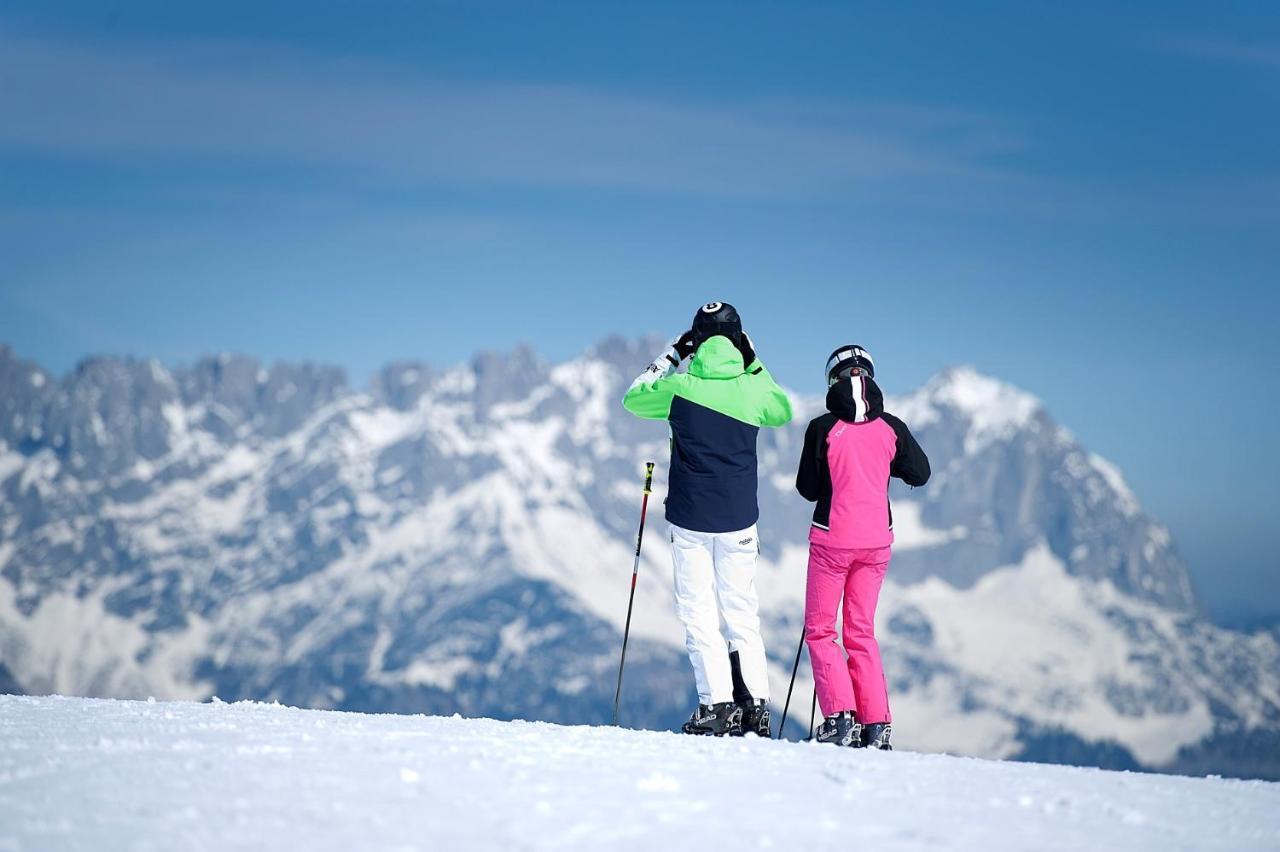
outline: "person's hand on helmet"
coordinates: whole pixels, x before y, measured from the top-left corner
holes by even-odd
[[[743,359],[744,369],[750,366],[757,359],[753,344],[747,333],[744,331],[740,333],[737,342],[737,347],[742,355]]]
[[[692,357],[696,353],[697,346],[693,330],[687,331],[673,342],[672,346],[681,360]]]

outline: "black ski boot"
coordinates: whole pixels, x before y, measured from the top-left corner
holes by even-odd
[[[733,688],[733,700],[743,712],[741,728],[737,736],[743,736],[749,732],[766,739],[771,738],[770,721],[770,713],[763,699],[754,699],[747,687],[741,673],[740,655],[738,651],[730,651],[729,658]]]
[[[742,711],[741,734],[753,733],[759,737],[767,739],[772,739],[770,712],[764,699],[756,699],[744,704],[738,705]]]
[[[861,743],[863,747],[884,750],[893,750],[890,743],[891,727],[890,723],[872,723],[862,726],[861,734]]]
[[[819,728],[815,738],[818,743],[832,743],[836,745],[857,747],[861,747],[862,728],[855,719],[853,713],[849,711],[845,711],[828,716]]]
[[[696,735],[723,736],[740,736],[742,727],[742,709],[732,702],[722,702],[710,706],[699,704],[698,708],[682,727],[682,733]]]

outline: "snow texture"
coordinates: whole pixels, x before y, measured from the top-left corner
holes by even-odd
[[[173,703],[0,696],[0,850],[412,849],[443,850],[780,848],[784,849],[969,850],[1273,850],[1280,846],[1280,783],[1149,775],[899,752],[883,753],[777,741],[704,739],[666,733],[477,719],[339,713],[253,703]]]

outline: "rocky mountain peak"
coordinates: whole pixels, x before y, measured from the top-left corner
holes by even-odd
[[[982,373],[969,364],[949,368],[937,374],[916,391],[892,401],[893,411],[913,426],[925,427],[944,420],[951,422],[958,420],[966,422],[965,451],[972,454],[991,442],[1013,435],[1029,427],[1037,417],[1045,415],[1044,406],[1038,398],[1010,384]]]

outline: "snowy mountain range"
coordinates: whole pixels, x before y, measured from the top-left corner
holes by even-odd
[[[609,721],[644,460],[666,461],[666,426],[633,419],[619,405],[623,389],[659,347],[652,341],[609,339],[569,363],[548,364],[527,348],[443,370],[411,363],[388,366],[363,390],[349,388],[340,369],[220,356],[172,371],[153,361],[99,358],[59,379],[0,346],[0,691],[119,697],[263,699],[310,707],[474,715],[595,724]],[[1229,632],[1203,620],[1168,531],[1145,514],[1114,466],[1084,449],[1032,396],[970,369],[957,367],[886,406],[910,424],[933,461],[934,479],[923,489],[895,494],[897,545],[879,615],[899,742],[904,748],[1130,768],[1280,778],[1280,647],[1274,634]],[[761,434],[761,592],[775,701],[781,704],[800,633],[809,506],[793,492],[794,466],[813,401],[800,399],[794,424]],[[696,700],[670,595],[668,545],[656,512],[644,550],[623,699],[626,725],[673,728]],[[803,734],[811,680],[797,685],[788,734]]]

